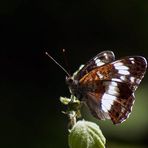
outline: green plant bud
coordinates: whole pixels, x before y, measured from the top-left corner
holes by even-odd
[[[61,104],[62,102],[64,105],[68,105],[71,100],[70,98],[64,97],[60,97]]]
[[[105,138],[102,133],[102,132],[97,124],[95,124],[95,123],[82,120],[83,121],[78,121],[73,127],[70,132],[68,141],[69,143],[70,148],[105,148],[106,139]]]

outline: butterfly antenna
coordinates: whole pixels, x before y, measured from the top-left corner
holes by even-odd
[[[70,70],[70,66],[68,60],[69,62],[68,57],[68,55],[65,49],[62,49],[62,51],[65,63],[67,71],[69,72],[67,73],[71,73]]]
[[[45,52],[46,55],[58,65],[70,78],[70,75],[66,69],[60,64],[47,52]]]

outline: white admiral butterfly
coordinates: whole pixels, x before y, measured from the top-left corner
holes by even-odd
[[[79,99],[85,101],[91,112],[93,116],[101,120],[107,119],[111,119],[114,124],[121,123],[126,120],[131,112],[133,104],[135,100],[134,93],[141,81],[146,71],[147,66],[147,62],[145,58],[141,56],[132,56],[121,58],[123,59],[115,60],[114,52],[110,51],[103,51],[97,55],[85,64],[83,68],[76,74],[72,76],[66,77],[66,82],[70,89],[72,94]]]
[[[143,78],[147,68],[147,62],[145,58],[141,56],[132,56],[121,58],[123,59],[115,60],[114,52],[110,51],[104,51],[98,54],[84,65],[85,66],[72,76],[56,61],[46,52],[47,55],[58,65],[67,73],[68,77],[66,77],[66,83],[68,84],[71,94],[77,98],[81,100],[85,101],[91,112],[93,116],[101,120],[107,119],[111,119],[114,124],[121,123],[126,120],[131,112],[133,104],[135,100],[134,93]]]

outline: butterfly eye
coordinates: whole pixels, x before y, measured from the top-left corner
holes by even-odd
[[[66,75],[66,83],[68,84],[72,84],[73,83],[73,79],[71,77],[67,77]]]

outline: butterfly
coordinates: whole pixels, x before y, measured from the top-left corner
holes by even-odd
[[[100,120],[111,119],[113,124],[117,124],[121,123],[127,119],[131,113],[132,109],[135,99],[134,93],[138,87],[146,71],[147,67],[147,62],[145,58],[141,56],[129,56],[122,58],[118,60],[115,60],[115,54],[111,51],[103,51],[91,59],[85,64],[83,68],[79,70],[75,75],[66,77],[66,83],[67,83],[72,95],[81,100],[85,101],[90,111],[94,117]]]

